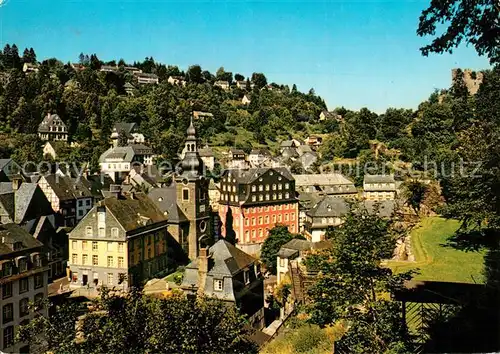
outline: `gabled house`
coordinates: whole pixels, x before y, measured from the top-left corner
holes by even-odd
[[[264,288],[263,277],[257,260],[226,241],[222,239],[209,248],[201,248],[199,256],[186,267],[184,278],[181,287],[187,294],[195,294],[213,297],[236,306],[242,314],[246,315],[251,326],[256,329],[262,329],[264,325]]]
[[[142,73],[142,70],[138,68],[134,67],[126,66],[123,67],[124,70],[133,74],[138,74]]]
[[[70,146],[64,141],[47,141],[44,146],[43,149],[43,157],[46,159],[50,159],[57,160],[60,155],[68,154],[70,151]]]
[[[230,85],[228,81],[224,81],[220,80],[214,83],[214,86],[222,88],[224,90],[228,90],[230,89]]]
[[[295,149],[299,147],[299,146],[303,144],[298,140],[297,139],[293,139],[289,140],[286,140],[280,143],[280,150],[282,153],[284,149],[291,148]]]
[[[242,99],[242,104],[247,105],[251,103],[251,101],[248,95],[244,95]]]
[[[118,67],[116,66],[112,66],[105,65],[101,66],[101,67],[99,71],[102,72],[114,72],[118,71]]]
[[[109,175],[115,183],[121,183],[129,173],[134,166],[143,164],[148,166],[153,164],[153,152],[151,148],[141,144],[134,144],[126,146],[119,146],[109,149],[101,155],[99,161],[101,169],[101,173]]]
[[[251,167],[260,167],[264,161],[266,161],[270,156],[271,158],[271,153],[266,149],[252,149],[248,157],[248,161],[249,161]]]
[[[322,196],[325,195],[331,195],[340,198],[354,199],[357,198],[357,190],[354,183],[341,174],[337,173],[333,173],[329,174],[293,174],[296,183],[296,187],[299,192],[312,193]]]
[[[145,142],[145,138],[143,134],[139,132],[139,127],[137,123],[116,122],[113,127],[111,135],[111,139],[113,142],[113,146],[116,147],[119,145],[120,134],[125,135],[122,137],[127,139],[126,144],[142,144]]]
[[[27,73],[32,72],[38,72],[39,70],[39,66],[38,64],[28,63],[24,63],[23,68],[23,72]]]
[[[342,116],[333,111],[327,111],[325,110],[321,112],[319,116],[319,120],[321,121],[333,119],[339,121],[343,120],[342,119]]]
[[[214,169],[215,165],[215,157],[213,152],[211,148],[207,146],[205,147],[200,149],[199,151],[199,155],[207,169],[211,171]]]
[[[160,171],[156,165],[152,165],[148,166],[141,165],[139,166],[134,166],[131,170],[124,183],[133,186],[136,191],[141,191],[146,193],[150,190],[154,188],[158,188],[163,186],[164,182],[164,174]]]
[[[50,202],[53,209],[57,216],[56,224],[61,226],[70,227],[75,226],[79,220],[83,218],[93,206],[93,197],[90,185],[83,176],[74,178],[57,174],[42,175],[38,184],[45,195]]]
[[[0,159],[0,170],[4,173],[6,177],[10,178],[12,176],[16,176],[21,174],[22,170],[21,166],[15,161],[11,158],[6,158],[8,159]],[[2,181],[1,178],[0,181]]]
[[[68,136],[68,132],[67,128],[65,124],[60,117],[56,114],[52,114],[48,113],[40,124],[38,128],[38,134],[41,140],[46,141],[52,140],[57,141],[67,141]]]
[[[305,230],[304,234],[307,239],[313,242],[318,242],[324,240],[326,232],[329,228],[338,226],[343,223],[343,218],[347,213],[349,209],[349,206],[344,199],[326,195],[308,211],[306,213]]]
[[[159,273],[166,271],[169,267],[167,254],[169,239],[167,228],[167,218],[146,195],[138,192],[127,196],[120,194],[106,198],[94,207],[69,234],[70,253],[69,262],[71,281],[69,285],[73,288],[88,287],[94,290],[101,286],[126,290],[133,286],[138,286]]]
[[[124,84],[124,89],[127,94],[127,95],[131,96],[135,95],[134,94],[135,87],[130,83],[128,82]]]
[[[306,138],[305,143],[311,146],[312,146],[316,147],[321,145],[322,143],[322,137],[315,135],[311,135]]]
[[[243,169],[247,167],[246,154],[243,150],[234,148],[230,148],[232,149],[229,149],[229,159],[228,168],[238,169]]]
[[[318,154],[315,152],[306,152],[298,157],[298,159],[303,167],[306,171],[310,171],[314,165],[318,160]]]

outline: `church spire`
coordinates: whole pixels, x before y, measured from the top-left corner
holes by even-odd
[[[197,143],[196,130],[194,126],[192,118],[191,119],[190,124],[187,130],[187,136],[185,144],[185,154],[183,159],[181,162],[182,176],[187,177],[200,177],[203,173],[203,163],[199,155],[198,150]]]

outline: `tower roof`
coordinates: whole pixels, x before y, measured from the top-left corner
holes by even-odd
[[[203,162],[199,154],[197,146],[196,130],[193,123],[192,118],[190,124],[187,130],[187,136],[185,144],[185,154],[183,159],[181,162],[181,167],[182,171],[179,175],[183,178],[197,178],[202,176],[204,168]]]

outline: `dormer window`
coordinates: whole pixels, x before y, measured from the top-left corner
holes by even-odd
[[[25,258],[19,260],[19,272],[26,272],[28,269],[28,264],[27,259],[23,259]]]

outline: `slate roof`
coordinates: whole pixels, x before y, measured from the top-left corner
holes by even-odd
[[[109,159],[120,159],[124,162],[132,162],[135,155],[148,155],[152,154],[152,149],[142,144],[134,144],[126,146],[120,146],[109,149],[102,154],[99,159],[99,162],[102,163]]]
[[[48,127],[55,126],[61,126],[66,127],[66,126],[60,117],[56,114],[50,114],[46,116],[40,124],[38,128],[38,132],[50,132]],[[52,132],[55,133],[66,133],[64,132]]]
[[[315,205],[322,198],[317,193],[313,193],[301,192],[298,194],[298,198],[299,204],[300,206],[305,209],[309,209]]]
[[[306,186],[317,185],[321,186],[334,185],[342,185],[347,184],[354,185],[351,181],[341,174],[334,173],[332,174],[294,174],[293,176],[295,180],[297,186]]]
[[[300,252],[307,251],[313,249],[323,249],[328,248],[332,246],[331,241],[325,240],[318,242],[314,242],[306,240],[300,239],[292,239],[281,247],[277,255],[281,258],[293,258],[299,255]]]
[[[169,223],[178,223],[188,221],[187,217],[185,215],[177,204],[177,200],[176,183],[172,182],[170,186],[159,188],[155,188],[150,190],[148,194],[149,199],[152,201],[161,212],[167,212],[167,216]]]
[[[300,155],[304,154],[308,152],[312,152],[313,151],[310,145],[304,144],[306,145],[301,145],[296,148],[299,155]]]
[[[137,128],[137,124],[135,123],[120,122],[116,122],[114,125],[113,130],[114,132],[118,132],[123,131],[127,134],[127,136],[131,134]],[[129,85],[133,88],[133,87],[130,83],[126,83],[124,87],[128,84]]]
[[[114,182],[109,175],[105,174],[101,175],[90,175],[86,177],[87,180],[90,186],[90,190],[93,196],[97,198],[102,198],[103,196],[103,191],[105,191],[109,190],[110,185],[114,183]]]
[[[165,221],[168,219],[153,202],[152,200],[142,193],[135,193],[133,198],[130,196],[118,199],[114,197],[106,198],[100,202],[99,206],[105,206],[109,212],[111,212],[117,220],[127,232],[132,231],[143,226],[140,222],[145,218],[149,219],[154,223]]]
[[[6,159],[0,159],[0,170],[2,170],[9,162],[14,161],[10,158]]]
[[[83,176],[79,178],[71,178],[67,176],[62,176],[54,174],[45,175],[45,179],[58,198],[61,200],[69,200],[83,198],[88,198],[93,196],[90,183],[87,182]]]
[[[230,243],[223,239],[221,239],[209,248],[209,268],[207,275],[228,276],[232,276],[243,270],[256,262],[256,259],[234,246]],[[187,266],[187,268],[194,269],[198,269],[199,263],[199,257]],[[186,279],[187,283],[197,284],[198,278],[194,279]]]
[[[13,190],[11,182],[0,182],[0,212],[8,216],[13,222],[22,223],[28,220],[34,219],[42,215],[49,215],[53,213],[50,203],[36,183],[22,183],[18,190]]]
[[[293,180],[294,179],[292,175],[288,169],[284,167],[277,167],[275,168],[260,168],[240,169],[236,169],[226,170],[226,173],[231,173],[231,176],[234,177],[239,184],[248,184],[252,182],[267,172],[271,170],[276,172],[280,174],[284,177],[289,180]]]
[[[339,198],[327,195],[312,207],[306,214],[312,217],[341,217],[345,215],[349,210],[349,206],[343,198]]]
[[[19,250],[27,250],[35,248],[39,248],[44,247],[42,243],[34,238],[31,234],[20,226],[14,223],[9,223],[7,224],[0,225],[0,240],[4,241],[0,243],[0,256],[6,256],[14,251],[13,247],[14,243],[18,242],[22,242],[22,248]]]
[[[256,155],[271,156],[271,154],[268,149],[262,148],[258,149],[252,149],[250,153],[250,155]]]
[[[213,157],[214,155],[212,149],[209,147],[205,147],[198,150],[200,151],[198,152],[200,157]]]
[[[239,154],[246,155],[246,154],[243,150],[234,148],[230,148],[229,151],[229,153],[233,155],[236,154],[241,155]]]
[[[289,147],[285,147],[282,152],[282,156],[286,158],[294,158],[299,157],[299,155],[295,148]]]
[[[372,200],[365,200],[364,202],[364,206],[369,213],[374,213],[376,209],[377,206],[378,208],[378,215],[383,218],[386,218],[391,216],[395,210],[396,208],[396,202],[393,200],[376,201]]]
[[[392,175],[365,175],[364,178],[364,183],[395,183],[394,176]]]

